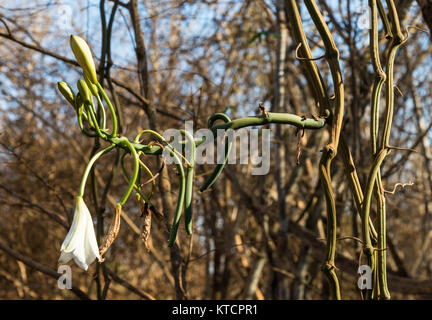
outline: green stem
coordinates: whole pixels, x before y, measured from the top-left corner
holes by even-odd
[[[87,131],[84,126],[82,120],[82,116],[86,114],[80,113],[82,114],[77,115],[79,127],[80,129],[86,136],[91,137],[98,137],[98,135],[97,134],[93,134]],[[89,123],[91,122],[87,120]]]
[[[336,235],[337,231],[336,214],[336,208],[334,196],[331,184],[331,167],[332,159],[337,155],[344,110],[344,88],[342,75],[339,63],[339,53],[331,33],[325,21],[314,0],[305,0],[305,4],[314,23],[323,41],[325,48],[325,57],[328,63],[331,72],[335,96],[333,114],[331,118],[330,136],[330,140],[323,152],[320,163],[320,178],[322,186],[325,191],[327,214],[327,250],[326,261],[324,265],[324,271],[328,278],[333,299],[341,299],[339,283],[335,270],[334,262],[336,246]]]
[[[262,116],[248,117],[236,119],[231,121],[224,113],[215,113],[209,120],[209,125],[214,135],[217,133],[217,130],[226,130],[230,129],[235,130],[242,128],[251,126],[266,125],[271,123],[282,124],[290,124],[302,129],[312,129],[314,130],[323,128],[325,124],[326,120],[322,118],[312,119],[286,113],[272,113],[268,112],[266,117]],[[217,164],[210,177],[206,181],[200,189],[201,193],[202,192],[210,188],[215,182],[222,172],[227,161],[233,143],[227,137],[225,141],[225,153],[222,163]],[[226,123],[211,127],[216,120],[222,120]],[[199,146],[201,143],[197,143]]]
[[[387,247],[386,242],[386,207],[380,170],[378,170],[376,187],[377,193],[377,197],[378,204],[377,209],[378,241],[377,245],[378,249],[376,255],[377,253],[377,275],[378,279],[377,283],[379,288],[379,292],[378,299],[390,299],[390,293],[388,289],[386,271],[386,251]]]
[[[106,113],[104,108],[103,103],[98,93],[96,96],[98,102],[99,108],[99,109],[101,112],[102,117],[102,121],[101,126],[103,130],[106,130]]]
[[[380,167],[388,152],[388,149],[382,149],[377,155],[375,159],[369,174],[366,186],[364,195],[364,199],[362,207],[362,224],[363,232],[364,252],[368,259],[368,263],[372,270],[374,270],[374,261],[373,257],[374,251],[371,241],[368,220],[369,222],[370,213],[371,201],[373,189],[377,179],[377,175]],[[380,236],[380,228],[378,231],[378,239],[382,237],[382,233]]]
[[[387,35],[391,35],[392,33],[389,26],[386,15],[379,0],[369,0],[369,5],[371,9],[372,16],[370,36],[371,60],[375,74],[375,78],[371,100],[371,126],[370,124],[372,157],[375,157],[377,152],[378,134],[379,128],[380,98],[383,85],[386,80],[386,75],[381,66],[379,52],[378,25],[378,9],[383,19],[385,28],[388,28]],[[375,197],[378,203],[377,210],[377,220],[378,224],[377,243],[378,247],[377,258],[377,266],[374,271],[374,285],[372,293],[372,298],[376,298],[382,296],[390,296],[387,288],[386,279],[386,264],[385,245],[386,241],[385,232],[385,223],[386,217],[385,198],[383,192],[383,188],[380,169],[378,167],[376,181],[373,187]]]
[[[141,168],[143,168],[150,177],[151,178],[155,178],[154,177],[154,176],[148,167],[139,159],[139,161]],[[156,186],[156,181],[153,179],[152,184],[152,189],[148,198],[150,199],[153,196],[154,190]],[[143,153],[141,152],[140,153],[139,151],[138,156]]]
[[[92,106],[90,103],[86,102],[85,104],[85,108],[87,112],[90,116],[94,125],[93,127],[96,131],[99,137],[103,139],[106,139],[106,136],[102,133],[100,129]]]
[[[115,110],[104,90],[100,83],[96,83],[96,85],[98,88],[103,97],[107,104],[112,118],[113,126],[111,137],[116,137],[117,135],[117,118],[115,112]]]
[[[383,6],[381,0],[377,0],[377,4],[379,13],[384,25],[384,29],[386,33],[386,37],[392,37],[392,32],[391,28],[387,15]]]
[[[298,1],[294,0],[285,0],[289,20],[292,25],[292,31],[296,42],[301,44],[299,51],[303,59],[299,62],[304,65],[308,82],[311,86],[315,99],[319,104],[320,114],[324,115],[329,105],[329,101],[326,88],[325,88],[323,79],[313,58],[303,27],[299,10],[297,4]]]
[[[326,259],[323,266],[323,270],[329,280],[330,290],[333,299],[340,300],[341,298],[339,281],[335,269],[335,258],[337,234],[337,225],[336,208],[333,190],[331,184],[331,180],[330,169],[332,160],[335,156],[331,148],[326,148],[321,158],[319,165],[319,171],[321,183],[325,194],[327,214],[327,227],[326,236],[327,244]]]
[[[325,125],[325,119],[321,118],[313,119],[303,117],[292,114],[284,113],[274,113],[268,112],[266,117],[260,116],[240,118],[231,121],[223,124],[217,125],[211,128],[212,132],[217,132],[218,129],[225,129],[223,130],[231,129],[235,130],[246,127],[253,126],[266,125],[271,123],[282,124],[288,124],[293,125],[301,129],[322,129]]]
[[[144,134],[149,133],[155,136],[169,147],[170,149],[184,160],[188,166],[192,166],[191,165],[187,159],[178,151],[167,141],[164,139],[162,135],[153,130],[152,130],[149,129],[141,131],[136,137],[135,136],[134,143],[137,143],[138,142],[140,137]]]
[[[131,192],[135,185],[138,176],[139,170],[139,162],[138,155],[135,149],[128,139],[127,138],[123,138],[124,143],[125,143],[130,151],[134,161],[134,169],[132,177],[130,180],[129,186],[122,199],[118,202],[122,207],[129,197]]]
[[[348,179],[351,192],[354,198],[357,210],[360,217],[362,216],[362,205],[364,197],[354,162],[350,151],[344,137],[342,135],[341,140],[339,145],[339,149],[341,153],[345,169]],[[375,229],[371,218],[369,216],[369,223],[370,235],[372,244],[377,244],[377,233]]]
[[[85,185],[89,174],[93,165],[98,158],[107,153],[111,151],[117,145],[113,144],[108,147],[95,154],[90,160],[84,172],[80,186],[79,192],[79,196],[82,197],[83,197],[85,188]]]
[[[130,177],[128,173],[124,164],[124,158],[128,153],[126,150],[122,155],[120,159],[120,161],[122,172],[126,181],[129,182],[130,182]],[[151,206],[152,204],[149,198],[143,194],[140,187],[135,183],[134,186],[135,191],[142,197],[145,202],[146,202]]]
[[[308,119],[298,116],[286,114],[282,114],[268,113],[270,120],[262,120],[262,117],[249,117],[236,119],[233,125],[227,124],[226,128],[230,127],[235,128],[250,126],[265,125],[272,123],[290,124],[300,128],[309,129],[313,130],[323,128],[325,124],[325,119]],[[160,135],[158,133],[151,130],[144,130],[137,137],[132,144],[136,150],[148,155],[158,155],[162,154],[163,148],[157,145],[147,144],[149,145],[138,143],[138,140],[141,135],[145,133],[151,133],[160,139],[162,142],[167,143],[165,139]],[[116,144],[121,148],[127,150],[126,146],[122,145],[121,138],[115,137],[108,137],[108,141]],[[205,137],[195,140],[196,147],[206,142]],[[216,126],[210,129],[214,132],[218,129],[224,129],[223,125],[219,126]],[[179,154],[173,147],[169,147],[174,149],[174,152],[184,158],[183,155]],[[181,141],[180,144],[185,144],[185,141]],[[188,164],[187,158],[183,160]]]
[[[369,3],[371,10],[372,16],[371,23],[370,40],[371,56],[371,60],[375,73],[375,80],[372,93],[371,104],[371,123],[370,127],[371,141],[372,153],[375,157],[377,151],[377,147],[379,118],[379,109],[381,90],[384,83],[386,79],[386,75],[381,67],[379,51],[378,26],[377,0],[370,0]]]

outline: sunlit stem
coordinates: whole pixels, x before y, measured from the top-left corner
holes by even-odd
[[[124,164],[124,158],[127,154],[126,150],[121,157],[120,161],[123,175],[126,181],[128,182],[130,181],[130,177],[128,173]],[[140,187],[135,183],[134,187],[133,187],[136,192],[137,193],[143,198],[144,202],[148,203],[151,207],[152,204],[149,198],[143,194]]]
[[[143,168],[150,177],[150,178],[154,180],[152,180],[152,188],[150,194],[148,198],[150,199],[153,196],[156,185],[156,180],[155,182],[154,176],[150,169],[142,162],[140,158],[141,154],[145,154],[141,152],[138,152],[140,166]]]
[[[191,166],[190,162],[179,152],[167,141],[163,138],[163,136],[152,130],[148,129],[142,131],[135,137],[134,142],[134,143],[138,143],[140,138],[142,135],[147,133],[151,134],[155,136],[169,147],[172,151],[183,159],[188,166]]]
[[[85,128],[82,121],[82,117],[83,115],[87,116],[85,114],[82,114],[78,115],[78,122],[80,130],[87,136],[92,137],[96,137],[99,135],[95,134],[89,133]],[[88,121],[89,123],[91,122],[87,120],[89,118],[85,117],[88,118],[85,120]]]
[[[112,119],[113,124],[113,128],[111,136],[114,137],[117,135],[117,118],[115,112],[115,110],[109,99],[100,83],[97,82],[96,85],[101,93],[103,98],[106,102],[108,106]]]
[[[114,149],[116,145],[114,144],[113,144],[108,147],[100,151],[93,156],[90,160],[84,172],[81,183],[79,191],[79,196],[83,197],[86,183],[89,174],[93,165],[96,161],[98,158]]]
[[[99,127],[93,107],[90,103],[86,102],[85,105],[86,110],[90,117],[93,123],[93,127],[96,131],[99,137],[103,138],[104,140],[106,136],[102,133]]]
[[[97,134],[93,134],[88,132],[85,128],[83,124],[82,118],[84,117],[84,120],[88,122],[90,126],[93,126],[93,122],[92,122],[91,118],[88,117],[87,114],[84,113],[83,110],[79,110],[80,107],[77,106],[77,102],[75,100],[75,108],[78,120],[79,127],[82,132],[86,135],[90,137],[97,137]]]
[[[133,172],[132,177],[130,180],[129,186],[126,192],[123,197],[119,202],[119,204],[123,206],[129,197],[131,192],[134,187],[137,180],[138,175],[139,171],[139,160],[138,155],[135,149],[126,137],[125,139],[124,137],[123,141],[126,145],[130,151],[134,161],[134,168]]]
[[[99,109],[101,112],[101,118],[102,116],[101,122],[101,126],[103,130],[106,130],[106,113],[104,108],[103,103],[98,93],[96,96],[99,105]]]

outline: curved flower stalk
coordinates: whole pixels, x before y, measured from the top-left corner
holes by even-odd
[[[87,270],[89,265],[97,258],[100,262],[101,259],[91,216],[82,196],[78,196],[72,225],[61,247],[61,254],[58,262],[64,264],[73,259],[80,268]]]
[[[115,146],[114,144],[109,147],[95,154],[88,164],[82,179],[73,219],[72,225],[61,247],[61,254],[59,259],[59,263],[66,263],[73,259],[78,266],[87,271],[89,265],[97,258],[101,262],[101,255],[100,255],[92,220],[89,210],[85,204],[83,198],[85,186],[86,182],[92,166],[98,158],[112,150]]]

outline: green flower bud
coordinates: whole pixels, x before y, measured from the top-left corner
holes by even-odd
[[[98,95],[98,89],[96,85],[92,83],[86,74],[84,72],[84,79],[88,87],[93,95],[96,96]]]
[[[75,97],[75,109],[77,113],[78,116],[81,116],[83,113],[84,104],[82,99],[80,93],[78,92]]]
[[[70,87],[66,82],[58,82],[57,85],[60,92],[69,103],[74,107],[75,105],[75,100],[73,91]]]
[[[91,51],[85,40],[78,36],[71,35],[70,40],[70,46],[78,63],[81,67],[88,78],[92,83],[97,83],[96,69],[95,66]]]
[[[83,80],[79,80],[77,83],[77,87],[80,93],[80,96],[83,102],[91,102],[91,93],[85,81]]]

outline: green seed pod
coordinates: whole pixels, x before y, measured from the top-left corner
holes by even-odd
[[[88,78],[93,84],[97,83],[96,69],[95,66],[91,51],[85,40],[78,36],[71,35],[70,40],[70,46],[78,63],[81,67]]]
[[[75,105],[75,100],[73,91],[69,85],[65,82],[58,82],[57,85],[58,85],[58,89],[60,92],[69,103],[74,107]]]
[[[77,83],[77,87],[80,93],[81,98],[83,102],[87,102],[91,103],[91,93],[85,81],[81,79]]]

